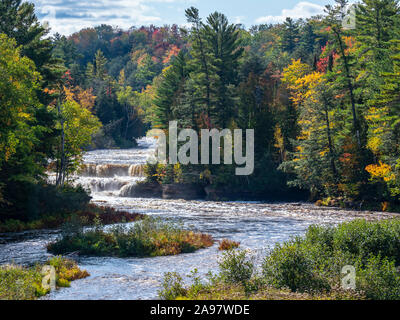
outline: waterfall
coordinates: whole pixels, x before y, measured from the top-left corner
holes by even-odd
[[[75,184],[80,184],[86,189],[91,191],[92,195],[100,193],[104,195],[117,197],[126,193],[126,189],[135,185],[140,181],[144,181],[144,172],[145,164],[149,156],[154,152],[155,144],[154,140],[145,138],[139,141],[138,148],[122,150],[97,150],[89,152],[84,155],[84,163],[80,171],[75,180]]]

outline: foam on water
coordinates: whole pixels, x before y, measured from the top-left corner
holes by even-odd
[[[254,202],[217,202],[123,198],[119,197],[120,191],[142,179],[137,168],[145,163],[147,158],[154,151],[154,141],[142,140],[138,148],[129,150],[100,150],[87,153],[84,158],[88,169],[85,174],[77,178],[76,183],[80,183],[92,191],[93,201],[98,204],[128,211],[143,213],[182,223],[193,230],[211,234],[217,240],[227,238],[241,242],[243,248],[247,248],[259,253],[261,258],[266,249],[293,236],[303,234],[310,224],[332,224],[362,216],[351,211],[315,207],[309,204],[289,204],[285,203],[273,204]],[[70,288],[59,290],[50,294],[45,299],[81,300],[86,299],[155,299],[164,273],[173,271],[186,275],[196,267],[202,276],[210,270],[216,271],[219,254],[216,243],[213,247],[190,254],[166,257],[139,259],[96,258],[82,257],[77,258],[80,267],[88,270],[91,276],[85,279],[73,282]],[[46,251],[46,245],[60,234],[56,231],[37,231],[15,234],[0,235],[0,264],[13,262],[21,264],[31,264],[37,261],[44,261],[50,256]],[[98,174],[97,166],[107,166],[116,168],[113,174]]]

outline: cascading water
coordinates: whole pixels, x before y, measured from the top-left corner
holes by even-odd
[[[138,148],[125,150],[99,150],[86,153],[84,157],[84,164],[79,174],[73,183],[79,184],[90,191],[94,195],[100,195],[119,196],[124,187],[131,186],[144,179],[144,166],[148,158],[154,151],[155,141],[150,139],[141,139]]]
[[[329,208],[321,208],[308,204],[272,204],[253,202],[216,202],[125,198],[121,197],[125,189],[143,179],[143,166],[154,149],[154,142],[150,140],[141,140],[138,148],[129,150],[100,150],[87,153],[84,158],[85,165],[75,183],[79,183],[91,190],[94,203],[127,211],[143,213],[177,221],[194,230],[211,234],[217,240],[227,238],[241,242],[243,248],[248,248],[263,254],[265,248],[286,240],[293,236],[303,234],[309,225],[317,223],[336,223],[358,217],[371,217],[371,215]],[[202,276],[210,270],[216,270],[219,253],[216,244],[212,247],[195,253],[175,256],[140,259],[136,258],[127,259],[84,257],[77,258],[80,267],[89,271],[91,277],[73,282],[70,288],[53,292],[45,299],[155,299],[164,273],[173,271],[186,275],[196,267]],[[36,231],[14,234],[0,235],[0,264],[14,262],[20,264],[30,264],[34,262],[47,260],[46,244],[54,240],[59,235],[57,231]]]

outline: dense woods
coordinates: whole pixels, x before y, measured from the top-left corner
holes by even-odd
[[[96,148],[130,148],[151,128],[167,129],[170,121],[177,120],[179,128],[204,129],[255,129],[255,172],[249,177],[234,176],[234,166],[224,165],[160,165],[148,168],[149,179],[164,183],[194,183],[222,189],[226,188],[260,198],[274,200],[307,198],[321,203],[362,207],[370,205],[383,210],[395,209],[400,196],[399,123],[400,53],[398,0],[362,0],[356,8],[356,29],[346,29],[341,26],[348,1],[337,0],[333,6],[327,6],[325,15],[305,20],[287,18],[283,24],[253,26],[249,29],[230,23],[224,14],[216,12],[201,20],[197,8],[186,9],[187,21],[192,27],[164,26],[133,27],[126,31],[106,25],[84,29],[67,37],[57,34],[50,36],[49,30],[39,23],[32,4],[18,0],[0,0],[0,197],[1,217],[33,218],[60,207],[49,203],[49,194],[65,206],[87,201],[87,195],[81,190],[68,186],[70,176],[79,169],[84,150]],[[47,185],[46,173],[50,168],[56,172],[56,186]],[[65,201],[65,197],[74,197],[74,201]]]

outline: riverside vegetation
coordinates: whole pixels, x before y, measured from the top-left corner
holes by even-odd
[[[308,19],[286,19],[283,23],[257,25],[247,29],[242,25],[232,24],[224,14],[215,11],[203,20],[198,9],[192,7],[185,11],[188,27],[180,28],[176,25],[160,27],[152,26],[132,27],[128,31],[106,25],[81,30],[67,37],[58,34],[48,37],[50,30],[38,21],[33,4],[19,0],[0,1],[0,21],[8,21],[0,26],[0,85],[2,122],[0,126],[0,220],[11,219],[29,220],[37,218],[40,197],[46,190],[46,172],[50,161],[56,174],[56,184],[59,189],[66,187],[81,164],[83,151],[92,148],[129,147],[150,128],[168,129],[169,121],[178,120],[178,128],[192,129],[199,133],[201,129],[255,129],[255,172],[249,177],[235,177],[233,166],[191,166],[152,168],[148,178],[158,180],[163,184],[176,183],[192,183],[245,196],[274,200],[306,199],[319,200],[321,204],[394,211],[398,209],[400,191],[398,110],[400,9],[398,0],[360,0],[356,9],[356,29],[343,29],[341,18],[349,1],[337,0],[326,8],[326,14]]]
[[[297,237],[282,244],[277,244],[275,248],[269,251],[264,259],[260,270],[257,270],[252,254],[243,250],[231,250],[225,253],[219,263],[220,274],[214,275],[210,273],[207,281],[201,281],[196,272],[192,273],[193,285],[185,287],[181,276],[174,273],[166,274],[159,295],[162,299],[219,300],[231,299],[292,300],[322,299],[333,300],[362,299],[385,300],[400,300],[400,273],[398,269],[400,265],[400,220],[395,219],[376,222],[369,222],[361,220],[340,224],[336,227],[311,226],[304,237]],[[344,276],[341,272],[344,266],[354,266],[356,270],[356,290],[344,290],[341,286],[341,281]]]
[[[214,241],[210,235],[185,230],[179,225],[162,221],[158,219],[148,217],[130,226],[118,226],[112,227],[110,231],[104,231],[100,225],[93,229],[84,231],[81,225],[77,224],[67,224],[60,239],[57,241],[48,245],[48,251],[54,254],[63,254],[76,252],[81,255],[94,256],[140,257],[148,257],[174,255],[185,253],[191,253],[197,250],[209,247],[213,245]]]
[[[79,220],[83,226],[93,226],[98,222],[104,225],[108,225],[120,223],[127,223],[136,221],[144,217],[142,214],[132,213],[121,211],[116,211],[115,209],[106,207],[100,207],[93,204],[87,204],[81,210],[63,212],[61,209],[57,210],[56,213],[45,215],[35,220],[25,222],[20,220],[10,219],[0,223],[0,233],[15,232],[19,232],[29,230],[56,229],[61,227],[66,223],[76,220]]]
[[[343,29],[341,17],[349,1],[337,0],[326,8],[326,14],[308,19],[287,19],[282,23],[254,26],[246,30],[244,26],[230,23],[224,14],[215,11],[202,21],[198,8],[191,7],[185,12],[189,27],[180,29],[176,25],[160,27],[144,26],[124,30],[105,25],[81,30],[68,37],[57,34],[49,37],[50,29],[38,21],[33,4],[22,0],[0,0],[0,43],[0,224],[3,231],[18,231],[32,228],[57,227],[66,220],[71,229],[74,213],[96,224],[93,214],[84,214],[91,199],[83,188],[71,186],[73,176],[81,167],[84,151],[93,148],[129,148],[150,128],[168,129],[169,121],[179,120],[178,129],[255,129],[255,172],[249,177],[235,177],[233,166],[181,165],[156,165],[146,167],[147,179],[158,184],[191,184],[269,200],[309,199],[323,205],[337,205],[361,209],[398,210],[400,202],[400,132],[399,128],[400,40],[400,8],[398,0],[360,0],[356,10],[356,29]],[[353,298],[352,293],[336,291],[341,266],[352,263],[357,269],[357,295],[369,299],[398,299],[398,222],[367,223],[359,221],[334,228],[312,227],[306,236],[278,246],[268,254],[260,275],[244,253],[229,250],[221,264],[221,275],[212,279],[211,285],[201,284],[198,279],[192,288],[183,288],[170,277],[180,295],[165,293],[165,297],[199,298],[203,294],[212,296],[269,297],[264,292],[304,293],[307,298],[336,296]],[[146,220],[127,230],[116,226],[110,234],[100,229],[64,234],[60,241],[49,246],[50,251],[120,256],[139,256],[175,254],[213,245],[210,237],[163,226]],[[55,171],[55,186],[48,183],[48,169]],[[110,222],[121,222],[129,217],[124,215]],[[25,274],[25,269],[14,268],[15,272]]]
[[[53,257],[45,264],[38,264],[32,267],[23,267],[15,265],[8,265],[0,266],[0,300],[33,300],[43,296],[49,293],[49,289],[43,288],[42,284],[43,276],[41,272],[43,267],[45,265],[54,267],[56,272],[56,288],[68,287],[70,286],[70,282],[88,277],[89,273],[84,270],[80,270],[76,263],[72,260],[60,257]]]

